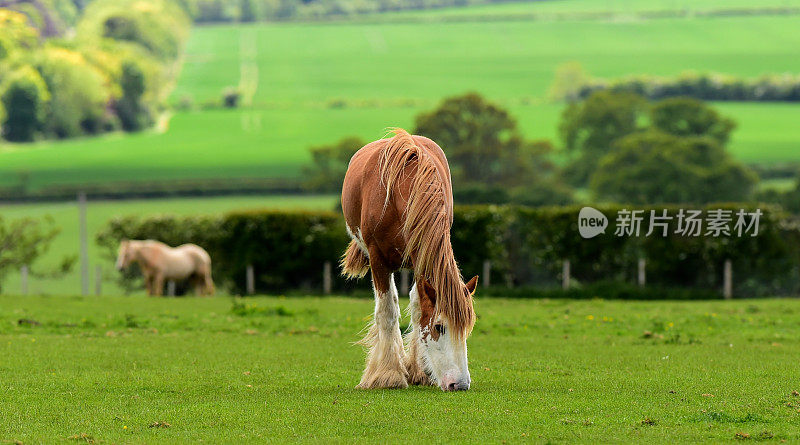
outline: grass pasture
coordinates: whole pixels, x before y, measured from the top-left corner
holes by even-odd
[[[277,196],[232,196],[196,198],[184,198],[89,202],[87,210],[87,224],[89,239],[90,274],[94,283],[95,265],[102,265],[104,275],[104,286],[108,292],[120,292],[115,283],[116,272],[111,262],[104,257],[95,242],[96,236],[113,217],[136,215],[146,216],[159,214],[190,215],[217,214],[235,210],[267,208],[280,209],[334,210],[340,198],[331,195]],[[61,232],[53,242],[50,251],[32,266],[34,271],[56,266],[65,255],[78,255],[79,243],[78,207],[75,202],[61,203],[43,203],[0,205],[0,216],[9,220],[26,217],[41,219],[50,215]],[[29,292],[33,294],[66,295],[81,294],[80,268],[77,263],[70,274],[56,279],[32,277],[29,283]],[[19,293],[21,288],[19,273],[12,272],[0,283],[3,293]]]
[[[250,297],[235,312],[230,298],[155,299],[143,297],[0,297],[0,377],[4,383],[0,388],[0,441],[34,443],[94,441],[98,443],[281,442],[301,440],[315,442],[432,441],[590,443],[638,442],[642,443],[733,442],[738,439],[800,442],[800,401],[796,367],[800,346],[800,311],[795,300],[765,300],[697,302],[637,302],[477,299],[479,320],[469,344],[473,388],[465,393],[445,393],[430,387],[395,390],[362,391],[354,389],[363,366],[362,351],[352,344],[374,304],[367,299]]]
[[[797,16],[755,16],[743,17],[696,17],[644,20],[531,21],[525,20],[432,23],[405,19],[386,23],[292,23],[195,27],[188,45],[183,68],[171,101],[177,105],[186,96],[199,105],[219,101],[223,87],[247,84],[245,107],[236,110],[206,109],[176,112],[164,133],[153,131],[131,135],[115,134],[94,138],[23,145],[0,145],[0,186],[14,186],[24,180],[29,188],[67,184],[144,180],[224,178],[238,177],[299,178],[303,165],[309,161],[308,148],[354,134],[369,141],[381,137],[388,126],[412,127],[415,114],[433,107],[445,96],[476,90],[511,110],[527,137],[554,139],[562,105],[547,102],[546,95],[559,63],[578,60],[592,76],[613,77],[634,74],[674,75],[686,70],[712,71],[750,77],[767,73],[800,72],[800,34],[796,33]],[[780,103],[717,104],[740,123],[729,146],[733,154],[743,161],[756,163],[797,162],[800,143],[800,106]],[[492,6],[499,8],[571,8],[578,12],[586,2],[575,0]],[[637,1],[601,3],[623,10]],[[658,3],[677,8],[686,3],[665,1]],[[242,73],[255,74],[253,79],[242,79]]]

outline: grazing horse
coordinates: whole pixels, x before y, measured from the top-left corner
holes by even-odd
[[[211,260],[209,254],[202,248],[194,244],[186,244],[173,248],[161,242],[152,240],[123,240],[120,244],[116,265],[117,270],[124,270],[133,262],[137,262],[142,270],[148,295],[162,296],[165,279],[179,281],[189,279],[194,283],[196,295],[212,295],[215,290],[211,274]]]
[[[464,284],[455,259],[450,240],[450,231],[453,219],[453,201],[449,167],[442,149],[430,139],[412,135],[401,129],[393,129],[394,136],[373,142],[363,147],[352,157],[343,183],[342,206],[348,232],[352,239],[341,262],[343,275],[352,278],[363,277],[370,269],[375,297],[374,316],[362,344],[368,349],[367,362],[358,388],[404,388],[411,384],[438,385],[445,391],[468,389],[471,382],[468,368],[466,340],[475,324],[473,299],[478,276]],[[402,268],[413,269],[415,278],[408,309],[411,321],[404,348],[399,325],[399,303],[393,273]]]

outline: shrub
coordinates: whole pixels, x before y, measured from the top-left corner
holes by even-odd
[[[228,108],[234,108],[238,107],[240,101],[241,95],[240,91],[234,87],[228,87],[224,89],[222,94],[223,98],[223,105]]]
[[[152,119],[148,110],[143,102],[143,96],[145,92],[145,77],[143,72],[137,63],[130,61],[123,62],[120,82],[120,86],[122,90],[122,97],[116,102],[115,107],[123,129],[126,131],[138,131],[150,124]]]
[[[0,99],[6,111],[5,119],[2,126],[3,137],[10,141],[21,142],[32,141],[37,133],[42,127],[47,105],[50,95],[46,85],[39,73],[27,65],[9,75],[0,88]]]

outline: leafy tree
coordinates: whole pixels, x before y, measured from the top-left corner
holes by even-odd
[[[149,124],[151,118],[147,109],[144,105],[142,99],[145,92],[145,76],[138,64],[132,61],[127,61],[122,64],[122,72],[120,82],[120,86],[122,90],[122,97],[116,102],[116,111],[123,129],[127,131],[137,131]]]
[[[616,142],[612,150],[600,160],[599,164],[591,179],[591,187],[601,199],[639,204],[674,203],[705,203],[717,201],[733,201],[748,199],[757,178],[753,172],[731,158],[717,141],[709,137],[677,137],[654,129],[626,136]]]
[[[30,218],[7,221],[0,215],[0,282],[11,270],[17,270],[24,265],[31,265],[35,260],[48,251],[52,241],[59,232],[54,226],[52,219],[48,219],[44,222]],[[61,267],[63,272],[69,271],[75,259],[66,258]]]
[[[519,183],[522,175],[528,172],[529,158],[521,159],[523,154],[532,151],[530,145],[525,143],[516,130],[516,123],[506,110],[486,101],[478,94],[471,93],[464,95],[445,99],[437,109],[417,116],[415,133],[426,136],[437,142],[446,152],[455,177],[461,182],[475,182],[485,184]]]
[[[314,191],[327,192],[336,192],[340,191],[349,162],[354,153],[366,144],[358,137],[345,137],[335,144],[315,147],[311,147],[312,165],[304,169],[306,188]]]
[[[195,21],[199,23],[208,22],[224,22],[231,21],[231,17],[227,14],[222,0],[201,0],[196,2],[197,12],[195,16]]]
[[[240,0],[240,4],[239,11],[240,9],[239,20],[242,22],[253,22],[257,20],[257,16],[253,0]]]
[[[38,33],[36,29],[30,26],[28,18],[22,13],[8,9],[0,8],[0,40],[7,57],[12,52],[18,49],[29,49],[33,47],[37,44]],[[4,57],[0,54],[0,60]]]
[[[700,100],[686,97],[663,99],[651,108],[651,125],[665,132],[678,136],[708,136],[716,140],[721,144],[727,143],[730,133],[736,126],[735,122],[731,119],[720,115],[716,110]]]
[[[3,136],[10,141],[21,142],[32,141],[36,133],[41,129],[43,119],[45,115],[45,108],[50,98],[46,85],[37,71],[27,66],[12,73],[0,88],[0,99],[6,111],[6,116],[2,126]]]
[[[556,69],[555,79],[549,90],[548,94],[551,100],[564,100],[568,102],[574,102],[580,98],[581,88],[589,82],[590,77],[581,64],[575,60],[559,65]]]
[[[59,138],[72,137],[87,133],[97,133],[103,129],[106,119],[106,107],[111,95],[105,78],[101,71],[87,62],[81,54],[72,50],[56,47],[50,47],[41,51],[37,58],[36,65],[52,95],[44,127],[46,132]]]
[[[594,93],[583,102],[569,105],[562,114],[559,132],[567,150],[573,153],[573,160],[565,171],[565,177],[573,184],[582,185],[587,182],[599,159],[609,151],[614,141],[640,129],[640,122],[645,111],[646,102],[639,96],[628,93],[618,93],[607,91],[600,91]]]
[[[189,32],[189,19],[179,2],[164,0],[95,0],[89,3],[77,28],[78,36],[95,40],[100,37],[137,45],[146,50],[149,55],[163,62],[171,61],[177,58]]]
[[[455,194],[460,196],[459,202],[525,202],[531,204],[562,203],[568,201],[570,193],[565,187],[556,181],[556,166],[549,160],[553,146],[547,141],[525,141],[519,133],[516,122],[505,110],[474,93],[445,99],[435,110],[417,116],[415,133],[429,137],[442,147],[446,154],[452,170]]]

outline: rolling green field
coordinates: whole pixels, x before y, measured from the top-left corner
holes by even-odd
[[[434,387],[415,387],[405,390],[355,390],[363,364],[363,352],[352,344],[374,304],[367,299],[258,297],[246,300],[249,309],[234,312],[232,300],[224,298],[75,297],[71,298],[0,296],[0,377],[4,383],[0,388],[0,441],[31,443],[153,443],[330,441],[337,442],[472,442],[529,441],[555,443],[720,443],[740,439],[800,442],[800,399],[796,372],[800,343],[800,311],[795,300],[761,300],[698,302],[633,302],[479,299],[475,302],[479,319],[469,345],[472,390],[447,394]]]
[[[94,283],[95,266],[100,264],[103,268],[105,290],[110,293],[120,291],[114,281],[116,272],[112,261],[105,257],[95,242],[96,236],[113,217],[136,215],[148,216],[159,214],[190,215],[217,214],[235,210],[264,208],[283,209],[334,210],[339,200],[338,196],[326,195],[290,196],[231,196],[208,198],[186,198],[90,202],[87,211],[87,221],[92,282]],[[0,205],[0,216],[6,219],[29,217],[41,219],[48,215],[53,217],[55,225],[62,231],[53,242],[50,251],[33,266],[33,271],[51,268],[58,264],[65,255],[77,255],[79,250],[78,208],[76,202],[66,203],[47,203]],[[32,277],[29,282],[29,293],[34,294],[57,295],[77,295],[81,293],[80,270],[77,264],[70,274],[56,279]],[[19,273],[13,272],[0,282],[3,293],[19,293],[21,288]]]
[[[577,59],[593,76],[611,77],[645,73],[671,76],[685,70],[714,71],[744,76],[800,71],[800,34],[796,32],[797,16],[754,16],[719,18],[683,18],[640,21],[509,21],[437,23],[401,19],[396,23],[330,23],[234,25],[195,28],[187,48],[182,72],[171,100],[176,104],[186,96],[199,105],[218,100],[223,87],[243,85],[245,107],[235,110],[177,111],[165,132],[152,131],[134,135],[113,134],[97,138],[0,147],[0,186],[19,184],[23,176],[29,187],[116,181],[245,177],[296,178],[309,158],[308,147],[356,134],[369,141],[381,137],[388,126],[412,127],[415,114],[435,106],[442,97],[474,90],[509,108],[528,137],[556,139],[556,125],[563,106],[544,100],[558,64]],[[734,155],[745,162],[767,163],[800,161],[796,152],[800,142],[800,105],[779,103],[717,104],[740,123],[729,146]],[[571,8],[580,12],[584,1],[500,5],[496,8]],[[638,2],[630,1],[601,3],[623,9]],[[686,2],[665,1],[658,3],[678,8]]]

